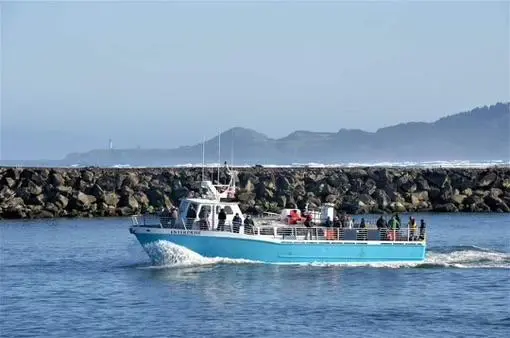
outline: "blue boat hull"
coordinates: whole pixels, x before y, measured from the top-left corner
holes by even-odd
[[[166,241],[184,247],[205,257],[217,257],[235,259],[242,259],[267,263],[293,264],[308,263],[343,263],[347,264],[368,263],[406,263],[423,262],[425,258],[426,244],[421,242],[360,242],[354,243],[317,241],[319,242],[301,241],[285,241],[275,242],[242,238],[211,236],[204,235],[196,236],[140,232],[134,233],[141,245],[145,248],[152,243],[156,243],[160,241]],[[150,257],[154,261],[158,261],[158,257]],[[150,252],[146,250],[150,256]]]

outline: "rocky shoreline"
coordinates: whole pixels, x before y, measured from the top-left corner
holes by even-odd
[[[370,167],[364,168],[244,168],[239,170],[238,197],[243,212],[256,213],[263,211],[276,212],[285,207],[304,208],[306,203],[313,207],[325,202],[334,203],[337,209],[352,214],[413,211],[411,212],[510,212],[510,168],[465,169],[461,168],[443,169],[389,168]],[[141,169],[65,168],[0,168],[0,218],[9,219],[35,218],[128,216],[133,214],[158,212],[162,207],[175,205],[192,191],[199,192],[202,168],[147,168]],[[205,169],[206,177],[217,177],[217,169]],[[221,183],[227,183],[226,173],[220,170]]]

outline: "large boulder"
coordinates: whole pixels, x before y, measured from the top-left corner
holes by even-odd
[[[384,209],[388,207],[391,202],[391,200],[385,191],[381,189],[377,189],[373,195],[372,194],[373,197],[376,201],[379,207],[379,208]]]
[[[411,203],[413,206],[417,206],[423,202],[427,202],[429,199],[428,192],[426,191],[421,191],[419,192],[415,192],[411,193]]]
[[[487,187],[491,185],[495,182],[497,178],[497,174],[496,173],[491,171],[484,174],[482,174],[482,175],[478,182],[478,187],[483,188],[483,187]]]
[[[85,194],[86,193],[79,192],[78,193],[73,195],[69,201],[69,203],[68,208],[75,209],[78,211],[85,211],[90,209],[92,205],[92,204],[96,202],[96,198],[94,196]]]
[[[487,206],[492,210],[490,211],[505,212],[510,212],[510,209],[504,201],[495,195],[489,194],[489,195],[485,197],[484,201]]]

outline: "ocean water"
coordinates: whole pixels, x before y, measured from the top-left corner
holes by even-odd
[[[315,162],[305,163],[278,164],[264,163],[258,163],[265,167],[270,168],[298,168],[302,167],[313,168],[358,167],[381,167],[404,168],[412,167],[419,168],[485,168],[497,166],[500,167],[506,167],[510,166],[510,160],[504,160],[478,161],[462,160],[455,160],[451,161],[423,161],[419,162],[415,161],[391,162],[351,162],[327,163],[319,163]],[[218,166],[223,167],[222,163],[191,163],[172,165],[162,162],[153,166],[162,167],[174,167],[181,168],[206,167],[213,168]],[[111,166],[114,168],[145,168],[145,166],[135,166],[128,164],[118,164]],[[240,168],[253,166],[253,164],[239,163],[235,163],[235,167]],[[81,167],[77,164],[70,167]]]
[[[128,233],[130,218],[41,221],[1,221],[0,336],[5,337],[307,337],[503,337],[510,332],[510,216],[498,214],[419,214],[428,221],[429,241],[428,259],[425,264],[394,267],[311,265],[268,265],[224,259],[208,259],[171,245],[166,245],[168,261],[162,266],[151,266],[148,258],[134,237]]]

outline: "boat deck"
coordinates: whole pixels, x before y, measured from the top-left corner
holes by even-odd
[[[216,233],[227,232],[233,234],[240,234],[244,237],[249,236],[263,237],[280,240],[295,240],[326,241],[330,242],[334,241],[365,242],[422,242],[426,241],[426,233],[420,233],[419,228],[410,228],[406,227],[393,230],[388,228],[377,229],[374,225],[370,224],[365,228],[343,228],[318,226],[306,227],[301,224],[295,225],[289,225],[279,222],[270,222],[273,224],[256,225],[249,227],[241,226],[227,222],[223,227],[218,230],[212,230]],[[202,231],[211,232],[210,226],[196,221],[191,221],[186,224],[174,224],[167,218],[148,215],[143,215],[139,216],[132,216],[133,227],[172,229]]]

